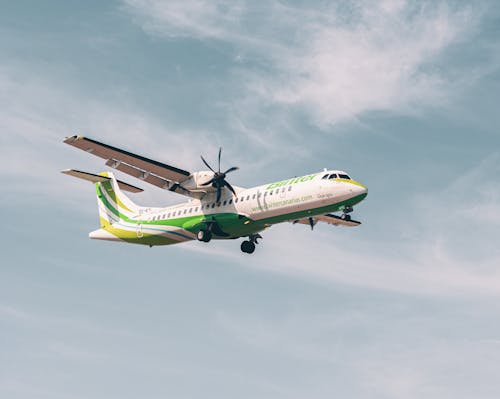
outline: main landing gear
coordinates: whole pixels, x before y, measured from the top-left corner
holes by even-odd
[[[241,251],[245,253],[252,254],[255,250],[255,245],[259,243],[258,242],[257,240],[262,238],[263,237],[259,235],[261,234],[251,234],[248,240],[243,241],[241,244]]]
[[[208,242],[211,240],[212,236],[212,235],[211,231],[203,229],[201,230],[199,230],[197,234],[197,239],[200,241],[204,242]]]

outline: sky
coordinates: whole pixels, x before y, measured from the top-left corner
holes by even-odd
[[[0,202],[2,216],[0,283],[0,398],[316,398],[433,399],[498,398],[500,394],[500,117],[500,7],[496,1],[276,1],[262,2],[213,0],[21,1],[3,3],[0,18]],[[241,254],[238,241],[184,244],[154,248],[88,240],[87,233],[99,227],[93,186],[58,173],[70,167],[95,173],[105,170],[103,161],[61,143],[64,137],[78,133],[193,172],[204,168],[199,155],[214,163],[219,146],[223,147],[223,167],[240,166],[228,179],[234,185],[249,187],[330,168],[344,170],[369,188],[369,195],[352,213],[363,225],[353,229],[318,224],[312,233],[307,226],[284,224],[267,229],[254,255]],[[119,176],[147,190],[131,197],[138,204],[160,206],[184,201],[183,197]]]

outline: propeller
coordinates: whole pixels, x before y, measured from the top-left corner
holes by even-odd
[[[218,170],[216,171],[211,167],[205,159],[201,156],[203,162],[215,175],[208,181],[200,185],[205,186],[211,185],[217,189],[217,197],[216,202],[219,202],[221,197],[222,189],[226,186],[235,196],[236,194],[234,189],[226,180],[226,174],[234,171],[240,169],[237,167],[232,167],[224,172],[220,172],[220,166],[221,154],[222,148],[219,148],[218,159]]]

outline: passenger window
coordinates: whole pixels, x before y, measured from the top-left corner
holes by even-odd
[[[186,214],[187,213],[187,209],[184,209],[184,212],[182,213]]]
[[[250,198],[250,195],[249,194],[246,198],[247,202]]]
[[[293,186],[289,186],[288,189],[288,191],[291,191],[292,187]]]
[[[279,188],[275,190],[275,194],[278,194],[279,192]]]
[[[285,187],[283,187],[281,191],[283,194],[285,191]]]
[[[224,207],[227,203],[227,200],[224,200],[223,203]]]
[[[236,203],[238,202],[238,198],[236,197],[234,200],[235,204]]]
[[[267,196],[267,192],[268,191],[264,192],[264,197]]]
[[[214,208],[215,207],[215,203],[214,202],[211,206],[211,208]]]
[[[240,201],[244,201],[244,197],[242,197],[241,196]]]
[[[220,207],[221,205],[221,204],[219,201],[217,204],[217,207]]]
[[[273,195],[273,191],[271,191],[270,190],[269,195]]]
[[[232,199],[230,199],[228,203],[231,204],[232,204]]]
[[[255,199],[256,197],[255,193],[254,195],[253,193],[252,199]]]

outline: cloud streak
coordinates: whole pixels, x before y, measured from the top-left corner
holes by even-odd
[[[177,1],[165,3],[157,0],[124,0],[125,8],[148,33],[170,37],[188,37],[204,40],[215,40],[231,44],[236,54],[235,76],[243,82],[245,96],[234,109],[246,121],[245,110],[279,105],[283,110],[306,111],[313,123],[324,130],[336,123],[356,118],[368,111],[386,111],[412,114],[425,107],[445,104],[461,84],[462,74],[448,68],[442,69],[439,59],[449,47],[473,36],[482,13],[467,7],[452,7],[446,3],[397,1],[340,3],[336,5],[312,4],[305,6],[286,6],[278,2],[272,2],[265,7],[248,2],[229,2]],[[252,59],[252,68],[245,67]]]

